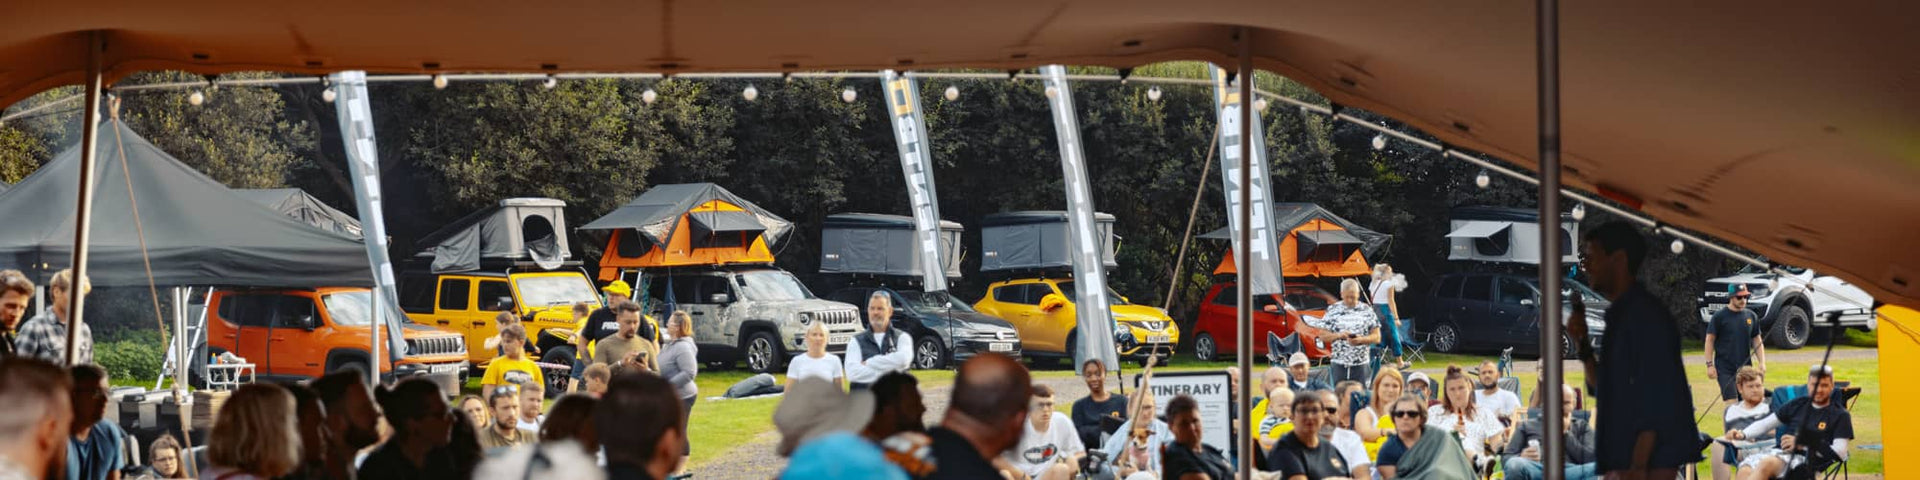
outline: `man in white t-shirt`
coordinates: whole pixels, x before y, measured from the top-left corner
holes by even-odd
[[[1052,389],[1045,385],[1035,384],[1023,436],[1016,446],[1002,455],[1002,459],[1011,466],[1015,476],[1014,480],[1035,479],[1051,480],[1056,479],[1064,480],[1071,479],[1078,471],[1078,460],[1085,455],[1085,449],[1069,418],[1056,410]]]
[[[826,351],[828,335],[824,322],[812,322],[805,331],[804,335],[807,352],[793,358],[789,363],[786,378],[786,386],[790,388],[797,380],[807,378],[819,378],[844,388],[843,366],[840,358]]]
[[[1493,361],[1483,361],[1478,371],[1479,380],[1483,389],[1475,392],[1475,402],[1478,407],[1494,414],[1503,419],[1510,418],[1523,406],[1517,396],[1512,392],[1501,389],[1497,386],[1499,374]]]

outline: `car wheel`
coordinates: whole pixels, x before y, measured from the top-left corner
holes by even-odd
[[[547,385],[544,394],[546,398],[551,399],[555,398],[567,392],[571,378],[571,367],[575,349],[571,346],[559,346],[548,350],[541,357],[541,363],[559,365],[568,365],[566,369],[556,368],[542,372]]]
[[[752,373],[775,373],[782,355],[781,346],[773,334],[765,331],[757,331],[747,336],[745,343],[744,350],[748,368]]]
[[[915,342],[915,356],[913,368],[921,370],[939,369],[943,367],[946,353],[941,341],[937,335],[924,335]]]
[[[1768,333],[1767,340],[1770,345],[1785,350],[1792,350],[1804,347],[1810,339],[1812,327],[1811,320],[1805,309],[1798,305],[1789,305],[1784,307]]]
[[[1432,335],[1431,341],[1436,351],[1443,353],[1455,353],[1460,351],[1461,343],[1460,335],[1456,327],[1449,323],[1441,323],[1434,331]]]
[[[1195,344],[1195,354],[1197,359],[1204,362],[1214,361],[1218,355],[1218,347],[1214,338],[1208,333],[1203,332],[1196,337]]]
[[[1562,338],[1562,360],[1577,358],[1577,348],[1569,336],[1563,331]]]

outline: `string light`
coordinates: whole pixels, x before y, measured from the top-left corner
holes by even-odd
[[[1671,242],[1670,247],[1671,252],[1677,255],[1682,253],[1685,249],[1685,245],[1683,241],[1678,239],[1676,239]]]
[[[643,102],[650,105],[654,103],[657,99],[658,94],[653,88],[649,88],[641,94]]]
[[[945,89],[944,96],[946,100],[951,101],[957,100],[960,93],[956,86],[950,86]]]
[[[1387,140],[1384,134],[1378,134],[1372,139],[1371,144],[1372,148],[1377,151],[1384,150],[1387,144]]]
[[[554,88],[557,84],[557,77],[550,74],[545,79],[542,85],[544,89],[550,89]]]
[[[1257,111],[1263,113],[1269,108],[1269,103],[1267,99],[1263,98],[1259,98],[1254,102],[1254,106]]]
[[[755,101],[759,95],[759,92],[755,86],[750,84],[743,90],[742,94],[743,98],[748,101]]]
[[[330,86],[323,90],[321,97],[323,102],[330,103],[335,102],[337,95],[334,89]]]
[[[1048,99],[1052,99],[1058,96],[1058,92],[1057,88],[1052,86],[1047,86],[1044,91],[1045,95]]]
[[[1152,86],[1147,92],[1147,96],[1149,100],[1158,102],[1162,98],[1162,93],[1158,86]]]
[[[841,93],[841,99],[848,103],[852,103],[856,100],[857,96],[856,90],[850,87],[846,87]]]
[[[1585,220],[1584,219],[1586,215],[1585,203],[1578,203],[1573,209],[1571,213],[1573,219],[1577,221]]]
[[[435,89],[443,89],[447,87],[448,83],[448,78],[443,74],[435,74],[432,78],[432,84]]]
[[[203,92],[199,90],[194,90],[188,97],[188,104],[195,106],[201,106],[205,100],[205,96]]]
[[[1484,189],[1490,186],[1491,179],[1489,173],[1485,170],[1481,170],[1477,175],[1475,179],[1475,184],[1480,188]]]

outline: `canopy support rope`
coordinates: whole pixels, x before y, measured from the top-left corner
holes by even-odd
[[[1172,302],[1181,282],[1180,276],[1196,219],[1198,208],[1208,184],[1207,178],[1218,142],[1220,125],[1216,122],[1216,128],[1211,135],[1212,139],[1207,149],[1193,203],[1190,208],[1188,219],[1178,252],[1174,259],[1174,265],[1167,295],[1163,302],[1163,310],[1171,309]]]

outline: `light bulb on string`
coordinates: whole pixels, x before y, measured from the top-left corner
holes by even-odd
[[[944,96],[946,100],[951,101],[957,100],[960,93],[957,86],[950,86],[945,89]]]
[[[656,101],[658,96],[657,92],[651,88],[647,88],[641,95],[643,102],[650,105]]]
[[[324,89],[321,95],[323,102],[330,103],[334,102],[338,95],[332,87],[329,87]]]
[[[1583,220],[1586,215],[1585,203],[1577,203],[1575,207],[1572,210],[1571,215],[1574,220],[1579,221]]]
[[[557,80],[556,76],[552,75],[548,75],[544,80],[542,86],[546,89],[551,89],[557,86]]]
[[[1486,170],[1481,170],[1475,178],[1475,185],[1483,189],[1488,188],[1491,182],[1491,178],[1489,174]]]
[[[205,100],[205,95],[202,91],[196,90],[188,96],[188,104],[195,106],[201,106]]]
[[[844,102],[853,103],[857,98],[857,94],[856,90],[850,87],[846,87],[841,93],[841,98]]]
[[[1681,239],[1676,239],[1671,242],[1670,247],[1671,252],[1677,255],[1683,253],[1685,249],[1685,244]]]
[[[1371,144],[1372,148],[1377,151],[1382,150],[1387,146],[1387,140],[1384,134],[1378,134],[1372,139]]]
[[[1162,91],[1156,86],[1154,86],[1149,88],[1147,92],[1147,96],[1149,100],[1154,101],[1159,101],[1162,96]]]
[[[444,74],[437,74],[432,77],[432,84],[435,89],[442,89],[446,88],[449,82],[447,78]]]
[[[742,95],[745,100],[749,101],[753,101],[757,99],[759,92],[756,87],[750,84],[743,90]]]
[[[1058,88],[1051,86],[1045,88],[1044,94],[1047,98],[1052,99],[1058,96]]]
[[[1269,103],[1267,99],[1263,98],[1258,98],[1254,103],[1254,107],[1258,113],[1259,112],[1264,113],[1269,107]]]

